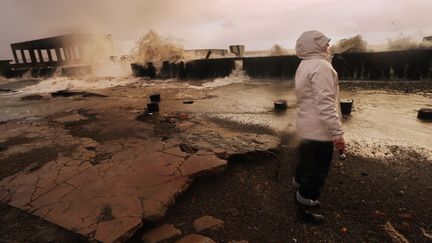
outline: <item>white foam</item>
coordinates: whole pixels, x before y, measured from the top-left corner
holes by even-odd
[[[188,86],[191,88],[198,89],[211,89],[215,88],[229,85],[237,83],[243,83],[250,80],[250,78],[243,69],[243,66],[241,61],[236,61],[235,64],[235,68],[231,73],[229,76],[222,78],[217,78],[212,81],[203,83],[203,84],[199,86],[192,85]]]
[[[15,94],[20,94],[41,93],[41,94],[54,92],[67,89],[70,90],[91,90],[100,89],[118,86],[124,86],[138,81],[140,78],[125,78],[121,77],[113,78],[97,78],[93,77],[83,78],[55,77],[42,80],[38,84],[25,87],[16,91],[19,91]]]
[[[431,162],[432,162],[432,151],[430,147],[426,147],[416,144],[409,143],[404,141],[397,141],[389,139],[378,139],[365,138],[361,139],[348,139],[348,145],[347,150],[351,153],[365,157],[369,158],[385,160],[390,158],[394,159],[398,159],[404,161],[406,157],[415,156],[421,156]]]

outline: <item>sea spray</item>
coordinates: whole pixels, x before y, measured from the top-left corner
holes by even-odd
[[[362,52],[366,52],[368,48],[367,42],[365,41],[361,35],[356,35],[356,36],[338,41],[336,44],[332,45],[330,49],[334,53],[343,53]]]
[[[290,54],[289,51],[280,45],[279,44],[275,44],[270,50],[270,52],[269,56],[275,56],[286,55]]]
[[[18,90],[17,95],[24,94],[31,94],[36,93],[45,94],[61,90],[65,90],[84,91],[100,89],[113,87],[120,86],[125,86],[139,81],[139,78],[106,77],[104,78],[91,76],[75,78],[71,77],[65,77],[59,76],[42,80],[38,83],[34,85],[28,86]]]
[[[84,45],[83,50],[83,56],[81,57],[84,65],[90,65],[92,70],[92,76],[97,77],[122,77],[131,76],[132,72],[130,68],[130,62],[127,60],[117,60],[116,56],[119,56],[120,48],[117,43],[112,40],[111,35],[96,35],[92,37],[91,45]]]
[[[185,60],[185,52],[183,47],[177,42],[171,38],[163,37],[155,31],[151,30],[138,40],[136,47],[132,51],[131,57],[133,57],[134,61],[145,66],[151,62],[155,67],[159,71],[160,71],[164,61],[167,61],[176,63]]]
[[[400,35],[399,37],[391,39],[388,39],[387,49],[392,51],[403,50],[421,49],[425,49],[432,48],[432,42],[425,41],[421,42],[421,41],[415,39],[414,37],[405,35]]]

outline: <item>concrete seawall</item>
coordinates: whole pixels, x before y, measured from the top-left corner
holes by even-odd
[[[336,54],[331,62],[339,75],[339,78],[345,80],[419,80],[432,79],[432,49],[422,49],[420,50],[411,50],[384,52],[350,53]],[[163,78],[202,79],[228,76],[235,67],[235,60],[243,60],[243,68],[250,77],[271,78],[282,78],[293,79],[297,68],[301,60],[292,54],[285,56],[250,57],[240,58],[229,58],[198,60],[177,64],[164,62],[160,72],[157,76]],[[152,77],[148,68],[138,64],[132,64],[132,68],[134,72],[135,76],[143,76]]]

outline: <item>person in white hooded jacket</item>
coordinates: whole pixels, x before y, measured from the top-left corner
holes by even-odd
[[[299,152],[299,158],[296,168],[293,183],[297,189],[295,197],[298,208],[297,215],[300,221],[314,223],[321,223],[325,220],[322,215],[314,213],[310,211],[320,205],[318,199],[321,190],[329,171],[333,154],[334,146],[342,153],[345,148],[345,144],[341,122],[341,118],[339,102],[339,92],[337,72],[333,68],[331,64],[331,55],[329,49],[329,43],[330,39],[320,32],[314,30],[305,32],[298,38],[295,49],[297,56],[302,60],[296,72],[295,79],[295,87],[297,102],[296,124],[297,128],[297,133],[300,139]]]

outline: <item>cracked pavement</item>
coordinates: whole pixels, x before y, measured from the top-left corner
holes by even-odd
[[[88,98],[89,102],[94,101],[92,108],[85,111],[81,109],[53,114],[37,121],[21,120],[10,121],[0,125],[0,143],[3,151],[0,155],[0,164],[10,163],[11,158],[24,158],[14,163],[22,167],[11,175],[4,174],[0,179],[0,201],[42,218],[69,230],[102,242],[110,242],[126,240],[144,223],[160,219],[164,217],[168,208],[182,192],[188,188],[194,178],[221,172],[227,165],[227,156],[237,153],[274,148],[279,145],[279,139],[265,135],[247,135],[238,133],[237,137],[232,135],[225,137],[218,132],[210,132],[208,123],[198,122],[191,118],[186,121],[176,120],[171,137],[161,139],[155,132],[155,126],[164,122],[163,119],[141,122],[134,119],[136,113],[130,112],[130,108],[124,109],[115,101],[110,104],[100,102],[100,98]],[[194,149],[184,150],[184,141],[191,145]]]

